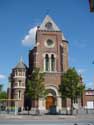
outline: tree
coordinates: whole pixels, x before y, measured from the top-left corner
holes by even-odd
[[[81,81],[80,77],[75,69],[76,68],[71,68],[69,69],[68,69],[66,73],[62,74],[62,78],[60,88],[60,90],[62,98],[67,99],[65,98],[70,98],[71,100],[71,115],[73,113],[72,108],[73,110],[73,102],[77,101],[77,98],[82,96],[83,91],[85,87],[81,82]]]
[[[44,82],[44,76],[45,74],[44,73],[40,73],[40,69],[38,68],[34,68],[34,69],[32,73],[30,78],[27,83],[27,93],[26,91],[27,96],[28,96],[33,100],[36,102],[37,100],[37,103],[40,97],[45,97],[47,94],[47,90],[45,89]],[[38,102],[37,105],[35,103],[35,107],[39,108],[38,107]]]
[[[0,84],[0,99],[6,99],[7,97],[7,93],[6,92],[2,90],[3,86],[4,85]]]
[[[3,86],[4,85],[0,84],[0,111],[2,106],[4,108],[6,104],[5,98],[6,100],[7,98],[7,93],[6,92],[2,90]]]
[[[0,85],[0,93],[2,91],[2,87],[3,87],[1,83]]]
[[[6,99],[7,99],[7,93],[5,91],[1,91],[3,92],[0,92],[0,99],[3,99],[1,100]]]

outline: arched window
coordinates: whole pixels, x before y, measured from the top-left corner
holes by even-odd
[[[55,58],[53,54],[51,56],[51,71],[55,71]]]
[[[20,79],[19,82],[19,86],[23,85],[22,84]]]
[[[15,69],[14,75],[17,76],[17,71]]]
[[[46,54],[45,59],[45,70],[48,71],[49,71],[49,58],[48,54]]]
[[[18,99],[21,99],[21,91],[19,89],[18,94]]]

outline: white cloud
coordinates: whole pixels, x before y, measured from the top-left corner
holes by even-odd
[[[24,38],[22,41],[22,44],[25,46],[33,46],[31,47],[35,46],[35,40],[36,34],[37,26],[36,26],[32,28],[28,31],[28,33]]]
[[[5,75],[1,74],[0,75],[0,79],[4,79],[5,77]]]

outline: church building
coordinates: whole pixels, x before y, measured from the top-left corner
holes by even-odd
[[[20,106],[23,110],[25,107],[25,94],[26,86],[29,75],[32,75],[32,70],[33,72],[34,67],[39,67],[41,72],[45,72],[45,80],[44,85],[45,83],[45,87],[48,91],[48,94],[46,98],[40,98],[38,104],[39,102],[39,109],[42,110],[49,110],[51,106],[56,105],[56,110],[59,111],[62,109],[62,101],[61,96],[59,90],[59,86],[61,82],[61,77],[62,73],[67,71],[68,67],[68,42],[65,38],[63,33],[62,32],[50,16],[47,15],[44,19],[42,23],[37,27],[36,36],[35,45],[33,49],[29,51],[29,66],[26,66],[21,58],[19,62],[13,69],[10,75],[10,86],[8,94],[8,97],[15,100],[15,103],[16,101],[19,108]],[[67,106],[67,102],[65,105]]]

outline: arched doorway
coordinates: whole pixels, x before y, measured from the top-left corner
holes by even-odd
[[[46,85],[46,88],[48,92],[48,96],[47,94],[46,98],[40,98],[39,101],[39,109],[42,110],[48,111],[48,113],[55,113],[61,110],[62,108],[62,104],[61,106],[62,103],[61,98],[58,92],[58,88],[55,86],[51,84],[50,85]]]
[[[56,105],[56,94],[54,90],[50,89],[48,89],[48,96],[46,98],[46,109],[48,110]]]
[[[46,103],[46,109],[50,109],[51,107],[55,105],[55,98],[52,96],[47,96]]]

